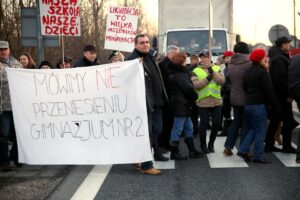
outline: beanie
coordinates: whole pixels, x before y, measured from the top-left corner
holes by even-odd
[[[253,50],[251,54],[249,55],[249,59],[254,62],[259,62],[265,57],[266,53],[264,49],[258,48],[254,50]]]
[[[89,45],[85,45],[83,49],[83,52],[89,51],[92,52],[96,52],[96,49],[94,45],[88,44]]]
[[[225,53],[224,51],[223,58],[232,56],[234,53],[231,51],[226,51]]]

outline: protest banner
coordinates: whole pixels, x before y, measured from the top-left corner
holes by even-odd
[[[137,8],[127,7],[114,6],[110,6],[109,9],[107,17],[106,31],[105,42],[105,49],[117,50],[127,52],[131,52],[134,48],[134,39],[137,34],[137,25],[138,21],[139,11]]]
[[[7,70],[15,125],[17,136],[20,163],[37,164],[103,164],[136,163],[152,160],[149,140],[143,69],[138,60],[124,62],[83,68],[43,70],[34,69],[30,70],[9,68]]]
[[[70,36],[80,36],[81,32],[80,27],[80,0],[39,0],[40,10],[41,31],[42,35],[59,36],[57,35]]]

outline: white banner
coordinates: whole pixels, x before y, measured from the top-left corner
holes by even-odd
[[[139,11],[137,8],[128,7],[110,6],[109,9],[107,17],[106,31],[105,42],[105,49],[119,50],[120,51],[131,52],[134,48],[134,39],[137,34],[137,25],[138,21]]]
[[[34,70],[16,69],[11,68],[7,69],[15,125],[19,151],[19,159],[21,163],[36,164],[104,164],[135,163],[152,160],[152,156],[149,141],[143,69],[138,60],[84,68],[44,70],[38,69]]]
[[[39,0],[40,15],[41,27],[41,31],[42,35],[59,36],[59,35],[70,36],[81,36],[80,21],[80,0]]]

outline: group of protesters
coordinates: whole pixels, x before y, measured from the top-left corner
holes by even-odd
[[[264,156],[264,152],[279,151],[285,153],[297,153],[296,162],[300,162],[300,146],[299,141],[297,150],[291,146],[291,131],[299,125],[293,117],[292,103],[293,99],[300,105],[300,80],[296,75],[300,73],[300,55],[289,59],[290,39],[286,37],[278,38],[268,52],[264,49],[258,48],[250,52],[249,46],[243,42],[238,42],[234,47],[233,51],[227,51],[213,63],[210,50],[204,49],[198,54],[190,55],[190,63],[186,64],[187,56],[186,52],[180,52],[178,47],[174,45],[168,46],[166,56],[162,58],[150,48],[150,43],[148,35],[140,34],[135,37],[133,52],[126,59],[120,51],[113,51],[108,59],[110,63],[128,60],[139,59],[143,67],[145,79],[146,98],[150,143],[153,150],[155,161],[184,160],[191,158],[202,158],[206,154],[215,152],[214,145],[218,132],[222,130],[221,136],[226,136],[224,156],[233,156],[232,149],[237,145],[238,149],[238,155],[248,162],[263,164],[271,163]],[[5,172],[11,170],[10,160],[17,167],[23,166],[18,161],[18,152],[6,72],[5,68],[48,69],[57,68],[85,67],[99,65],[96,54],[96,49],[94,45],[85,45],[83,49],[83,57],[73,64],[71,59],[67,57],[61,58],[54,67],[49,61],[43,61],[37,66],[29,53],[21,53],[19,61],[11,56],[8,42],[0,40],[1,100],[0,125],[0,163],[1,171]],[[135,165],[144,174],[154,175],[161,174],[160,170],[153,167],[153,160]],[[281,130],[282,140],[282,149],[275,147],[275,133]],[[187,156],[180,152],[179,145],[182,136],[189,152]],[[199,149],[195,144],[194,139],[199,135],[200,144]],[[207,129],[211,129],[208,143],[206,140]],[[171,151],[170,159],[164,155],[167,151]],[[13,147],[9,153],[8,146],[11,141]],[[240,138],[238,145],[236,143],[239,134]],[[230,114],[233,113],[233,120]],[[277,142],[281,141],[281,136]]]
[[[300,163],[300,149],[298,140],[298,151],[292,146],[291,133],[299,124],[293,117],[292,103],[294,98],[299,105],[299,91],[300,83],[295,74],[299,74],[300,70],[299,55],[291,59],[289,53],[291,40],[287,37],[280,37],[275,41],[275,45],[268,50],[260,48],[251,50],[245,42],[238,42],[234,47],[233,51],[224,52],[220,63],[216,64],[212,62],[209,50],[203,49],[200,53],[191,56],[189,65],[185,64],[187,56],[185,52],[180,52],[178,47],[173,45],[168,46],[166,57],[155,64],[155,57],[150,52],[149,38],[145,35],[137,35],[135,42],[135,48],[130,59],[142,58],[145,74],[146,96],[147,103],[151,146],[153,148],[155,161],[166,161],[170,160],[163,154],[167,149],[171,151],[170,159],[183,160],[190,158],[201,158],[206,154],[215,152],[214,145],[218,132],[222,131],[221,135],[227,135],[225,145],[224,156],[232,156],[234,146],[238,146],[238,155],[247,162],[251,161],[258,164],[267,164],[271,162],[264,157],[264,152],[278,152],[296,154],[296,162]],[[142,163],[139,167],[143,173],[154,175],[162,172],[154,168],[152,161]],[[179,149],[179,143],[182,136],[189,152],[188,156],[183,155]],[[278,142],[282,145],[282,149],[275,147],[275,134],[279,130],[283,138],[279,137]],[[200,148],[195,148],[194,139],[199,134]],[[207,128],[211,129],[208,144],[206,140]],[[233,121],[231,117],[231,106],[233,110]],[[241,136],[238,144],[236,144],[239,135]],[[221,68],[222,60],[225,66]]]

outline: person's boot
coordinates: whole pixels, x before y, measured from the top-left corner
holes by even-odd
[[[209,142],[208,145],[208,150],[210,153],[214,153],[215,152],[214,147],[214,146],[213,142]]]
[[[209,151],[206,144],[202,145],[202,143],[200,147],[201,149],[204,154],[208,154],[209,152]]]
[[[169,160],[169,158],[165,157],[162,153],[158,152],[157,152],[155,153],[154,154],[154,160],[157,161],[161,161],[165,162]]]
[[[282,150],[282,153],[285,153],[296,154],[296,149],[290,145],[288,146],[284,146]]]
[[[185,156],[184,156],[179,153],[179,141],[170,141],[171,152],[170,159],[173,160],[184,160],[189,159]]]
[[[202,135],[204,136],[200,135],[200,148],[204,154],[208,154],[209,152],[207,148],[206,139],[206,135]]]
[[[189,152],[189,157],[192,158],[202,158],[204,156],[203,152],[197,151],[195,147],[193,138],[191,137],[187,138],[186,137],[184,141],[188,148]]]
[[[224,155],[227,156],[232,156],[233,154],[232,150],[230,149],[232,148],[225,148],[223,152]]]

